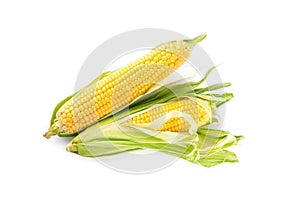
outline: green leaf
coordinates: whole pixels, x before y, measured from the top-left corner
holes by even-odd
[[[202,159],[200,159],[198,163],[206,167],[210,167],[215,166],[222,163],[229,162],[233,163],[234,162],[238,162],[238,160],[236,154],[232,152],[227,150],[222,149],[218,151],[214,151],[210,153],[209,153],[205,156],[202,157]]]

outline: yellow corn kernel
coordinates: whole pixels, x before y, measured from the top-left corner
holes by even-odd
[[[165,131],[181,132],[189,130],[191,126],[191,122],[187,118],[186,116],[190,116],[195,124],[199,127],[209,123],[211,120],[213,109],[209,103],[205,101],[199,99],[193,98],[185,98],[180,100],[167,103],[153,108],[143,113],[137,115],[129,119],[129,123],[139,126],[144,127],[150,127],[150,129]],[[156,120],[164,120],[157,124],[161,125],[158,127],[152,126],[151,123],[155,123]],[[174,117],[171,113],[175,113]],[[171,115],[168,117],[166,116]]]

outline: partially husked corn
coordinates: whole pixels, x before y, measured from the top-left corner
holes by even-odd
[[[59,109],[56,115],[55,123],[44,136],[48,138],[55,134],[68,135],[78,132],[95,123],[100,119],[109,114],[129,104],[130,102],[146,92],[155,84],[168,76],[181,65],[184,63],[195,43],[201,41],[205,36],[199,41],[187,40],[174,41],[160,45],[141,58],[124,67],[119,69],[108,75],[98,80],[93,82],[78,92]]]
[[[165,49],[158,49],[151,52],[137,61],[119,70],[97,82],[96,85],[92,85],[78,94],[59,111],[58,123],[64,133],[71,133],[76,132],[94,123],[99,119],[115,110],[120,108],[126,105],[137,97],[143,94],[154,84],[165,78],[184,62],[184,56],[187,56],[190,50],[186,48],[186,51],[179,52],[180,55],[176,54],[175,51],[172,52]],[[154,62],[158,61],[157,64]]]
[[[167,103],[160,105],[145,112],[137,115],[129,119],[129,123],[131,123],[137,126],[147,127],[147,125],[153,129],[163,131],[168,131],[179,132],[188,131],[190,128],[192,123],[196,124],[197,127],[200,127],[210,122],[213,110],[210,104],[206,101],[195,98],[185,98],[180,100]],[[152,122],[153,123],[157,120],[163,120],[159,127],[150,126]],[[189,120],[186,116],[190,116]],[[172,113],[176,114],[172,116]],[[192,122],[188,121],[192,119]],[[168,117],[166,116],[171,115]]]

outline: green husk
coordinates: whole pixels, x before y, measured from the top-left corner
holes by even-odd
[[[233,145],[236,145],[240,137],[231,135],[229,132],[212,129],[200,129],[195,133],[192,134],[184,132],[177,133],[173,132],[156,132],[139,128],[120,125],[116,123],[112,123],[107,126],[101,127],[96,125],[89,128],[73,139],[67,147],[67,150],[82,156],[89,157],[97,157],[115,155],[121,153],[145,149],[150,149],[161,152],[184,159],[193,163],[200,164],[204,166],[209,167],[225,162],[237,162],[238,160],[235,154],[225,149]]]
[[[127,124],[121,123],[122,119],[136,113],[141,112],[158,104],[165,103],[177,98],[188,96],[202,99],[211,103],[212,106],[219,107],[233,98],[233,93],[211,93],[214,91],[230,86],[230,83],[221,83],[201,88],[199,85],[203,83],[208,76],[216,67],[210,69],[204,77],[199,82],[173,83],[164,87],[158,87],[137,99],[129,105],[129,107],[103,119],[94,125],[84,130],[69,143],[67,150],[82,156],[89,157],[97,157],[114,155],[122,153],[146,149],[150,149],[161,152],[184,159],[188,161],[208,167],[214,166],[224,162],[238,162],[237,156],[226,148],[237,144],[239,140],[243,138],[242,136],[235,136],[226,131],[201,127],[195,133],[181,132],[169,132],[153,131]],[[212,119],[212,123],[216,122]]]

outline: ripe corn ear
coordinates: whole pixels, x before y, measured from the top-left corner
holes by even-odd
[[[95,123],[105,116],[127,105],[133,100],[145,93],[155,84],[168,76],[181,65],[182,65],[190,54],[192,48],[197,43],[203,40],[207,34],[203,34],[191,40],[185,40],[173,41],[160,45],[152,50],[146,55],[124,67],[99,78],[99,80],[94,81],[79,91],[72,97],[55,110],[54,118],[49,129],[44,135],[47,139],[54,135],[66,136],[70,136],[79,132]]]

